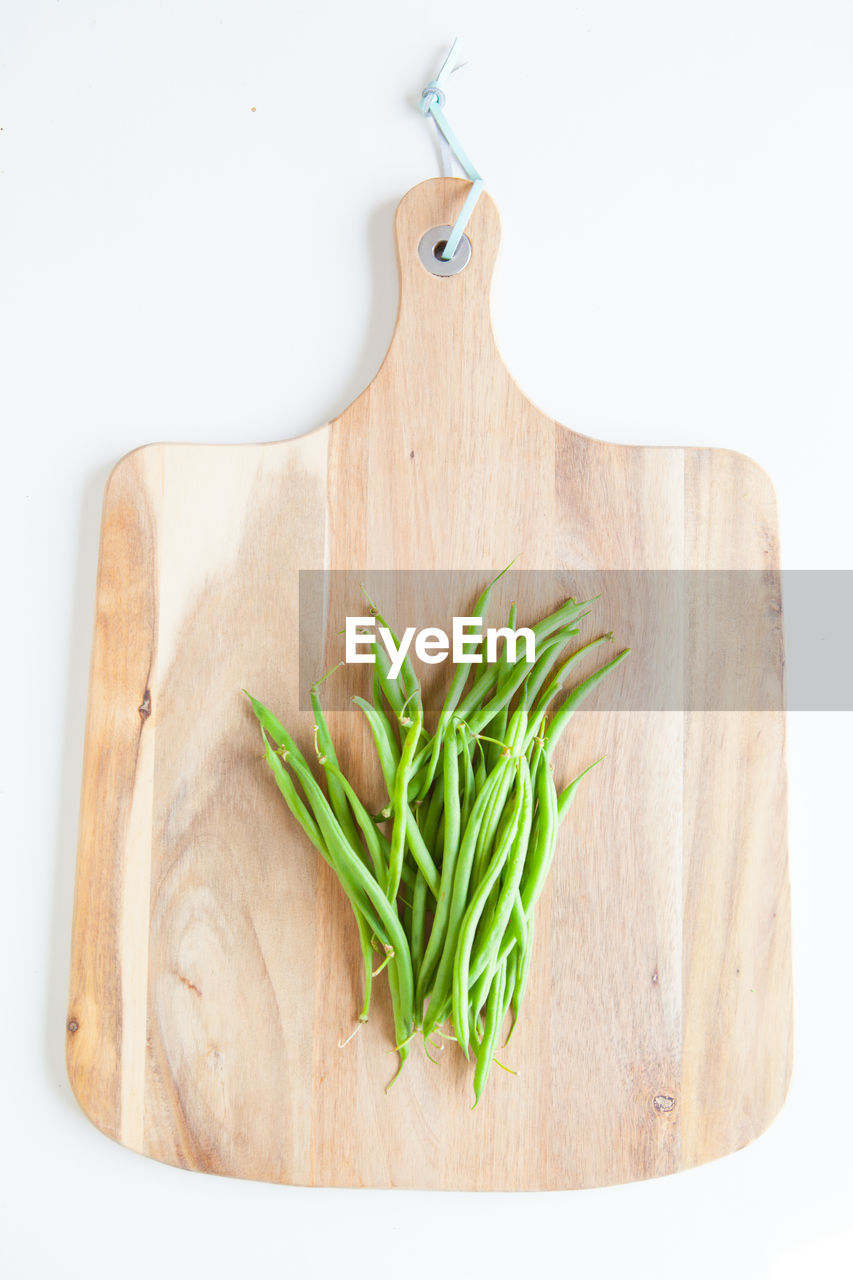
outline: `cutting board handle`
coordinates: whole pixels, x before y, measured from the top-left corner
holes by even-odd
[[[464,232],[471,244],[471,258],[460,273],[447,276],[435,275],[424,266],[418,252],[421,238],[433,228],[454,224],[472,184],[460,178],[434,178],[417,185],[402,198],[396,211],[395,228],[400,287],[398,314],[392,339],[380,370],[370,387],[374,393],[384,390],[389,379],[398,382],[401,376],[411,389],[413,379],[428,382],[433,393],[437,382],[448,395],[470,398],[472,388],[478,389],[511,379],[495,342],[490,313],[490,289],[500,238],[500,220],[496,206],[488,193],[482,192]]]

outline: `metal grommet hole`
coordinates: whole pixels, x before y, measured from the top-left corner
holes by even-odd
[[[452,258],[445,261],[441,256],[453,229],[450,225],[435,227],[426,232],[419,242],[418,253],[421,263],[431,274],[442,277],[446,277],[458,274],[467,266],[471,256],[471,244],[467,236],[463,235]]]

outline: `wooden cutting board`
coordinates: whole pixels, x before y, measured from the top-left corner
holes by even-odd
[[[420,184],[402,200],[395,220],[402,296],[391,347],[372,385],[334,422],[294,441],[243,446],[151,445],[127,455],[112,472],[105,492],[82,796],[67,1033],[68,1074],[83,1110],[100,1130],[134,1150],[185,1168],[302,1185],[496,1189],[581,1188],[671,1173],[738,1149],[762,1132],[784,1102],[791,1064],[790,941],[783,713],[770,711],[599,710],[576,715],[563,763],[582,766],[606,752],[566,821],[549,886],[540,903],[529,993],[507,1057],[518,1076],[494,1070],[480,1107],[471,1111],[470,1069],[452,1045],[435,1067],[417,1050],[389,1094],[391,1013],[384,989],[368,1026],[342,1050],[360,1001],[360,954],[348,903],[287,812],[268,774],[242,687],[252,689],[310,746],[311,713],[302,710],[295,650],[300,569],[497,569],[519,555],[525,568],[561,571],[778,568],[775,494],[763,470],[729,450],[612,445],[581,436],[547,418],[524,397],[501,361],[490,326],[489,291],[500,230],[495,206],[484,194],[468,226],[473,257],[462,274],[440,279],[420,265],[417,244],[429,228],[454,222],[469,184],[445,178]],[[331,717],[348,766],[362,768],[363,740],[347,711]],[[624,618],[618,636],[635,648],[618,673],[626,691],[642,667],[642,642]],[[762,609],[777,636],[780,604],[771,573]],[[781,645],[770,662],[781,679]],[[344,622],[326,618],[329,637]]]

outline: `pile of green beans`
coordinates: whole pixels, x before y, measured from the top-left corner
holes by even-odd
[[[427,1055],[448,1019],[465,1058],[474,1058],[474,1106],[484,1089],[507,1016],[515,1028],[529,972],[534,932],[534,910],[554,856],[559,828],[590,765],[561,791],[557,789],[550,760],[574,710],[608,672],[628,655],[628,648],[571,688],[571,672],[589,651],[613,639],[608,633],[566,653],[592,601],[569,600],[534,626],[537,659],[510,661],[506,647],[493,663],[484,658],[470,684],[472,661],[458,663],[432,735],[426,730],[421,687],[408,657],[394,680],[383,645],[374,643],[372,699],[353,699],[367,720],[388,796],[380,813],[371,815],[341,770],[320,701],[320,680],[311,689],[317,763],[325,780],[325,791],[291,736],[268,709],[248,694],[261,728],[266,759],[289,810],[340,881],[355,916],[363,955],[365,997],[359,1020],[368,1019],[374,976],[386,969],[393,1009],[399,1075],[416,1033],[422,1034]],[[484,619],[495,579],[479,597],[472,615]],[[379,626],[389,625],[370,602]],[[507,623],[515,627],[514,604]],[[377,950],[384,958],[375,969]]]

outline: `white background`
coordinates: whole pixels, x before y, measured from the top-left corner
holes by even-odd
[[[111,463],[134,446],[154,440],[257,441],[297,434],[337,415],[373,377],[392,331],[396,299],[391,214],[406,189],[438,171],[433,132],[414,104],[456,33],[471,63],[451,79],[446,109],[503,213],[503,248],[493,297],[496,332],[509,367],[537,405],[572,427],[612,441],[730,446],[759,459],[777,484],[787,568],[849,568],[853,310],[853,4],[848,0],[594,0],[313,2],[302,0],[19,0],[6,5],[2,46],[3,468],[3,849],[2,1194],[7,1276],[492,1276],[530,1267],[594,1277],[842,1277],[851,1275],[850,789],[850,715],[792,713],[789,742],[796,996],[796,1069],[789,1101],[766,1135],[746,1150],[697,1170],[649,1183],[578,1193],[484,1195],[311,1191],[211,1178],[163,1167],[110,1144],[79,1112],[64,1075],[64,1026],[78,797],[101,489]]]

